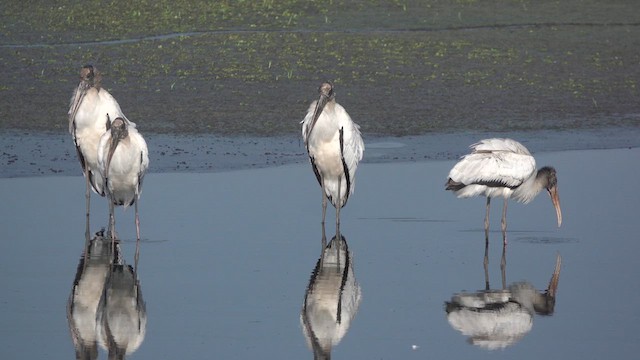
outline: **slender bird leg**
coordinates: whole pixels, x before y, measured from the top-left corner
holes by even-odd
[[[86,199],[86,220],[85,237],[87,242],[91,241],[90,240],[90,203],[91,191],[90,187],[91,187],[88,170],[86,172],[85,170],[86,187],[86,191],[85,195]]]
[[[491,198],[489,197],[487,197],[486,206],[486,210],[485,221],[484,226],[485,224],[485,236],[487,239],[488,242],[489,221],[490,207],[490,202]]]
[[[489,240],[487,236],[485,239],[485,249],[483,265],[484,265],[485,281],[485,290],[490,290],[490,286],[488,269],[489,259],[488,255],[489,245]]]
[[[135,214],[136,234],[137,238],[136,239],[136,248],[134,260],[135,260],[135,271],[137,275],[137,266],[139,257],[140,239],[140,225],[138,209],[138,199],[136,199],[135,202]]]
[[[507,225],[506,222],[506,217],[508,201],[507,198],[505,198],[503,207],[502,220],[501,224],[502,226],[502,231],[505,232],[506,232]]]
[[[324,229],[327,204],[327,197],[325,193],[324,180],[322,180],[321,184],[322,204],[322,223]]]
[[[115,253],[115,240],[116,236],[115,231],[115,222],[114,209],[114,205],[111,194],[110,193],[108,197],[109,205],[109,229],[110,235],[112,242],[112,252]]]
[[[338,186],[338,190],[337,195],[338,193],[338,200],[337,198],[335,209],[336,207],[336,238],[340,240],[340,210],[342,205],[341,200],[342,199],[341,192],[341,182],[339,179]]]
[[[506,220],[507,207],[508,201],[506,197],[504,201],[504,202],[502,218],[501,227],[502,225],[503,241],[503,245],[505,245],[507,244],[506,235],[506,231],[507,227]]]
[[[325,230],[324,224],[322,227],[321,250],[321,254],[320,263],[322,266],[324,262],[324,257],[325,251],[327,244]]]
[[[502,255],[501,259],[501,263],[500,267],[501,269],[502,283],[502,288],[505,289],[506,289],[506,247],[507,246],[503,245]]]

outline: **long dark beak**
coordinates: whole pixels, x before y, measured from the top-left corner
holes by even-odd
[[[322,94],[321,94],[316,104],[312,120],[307,129],[307,134],[306,138],[308,139],[311,132],[315,125],[325,106],[329,99],[326,95]]]
[[[110,145],[108,154],[107,159],[105,174],[105,178],[107,179],[109,178],[109,174],[110,166],[115,150],[122,136],[121,131],[114,129],[112,129],[112,134],[110,141]]]
[[[560,201],[558,193],[557,186],[555,186],[547,190],[548,191],[550,196],[554,207],[555,207],[557,218],[558,227],[560,227],[562,222],[562,214],[560,206]]]
[[[80,105],[82,102],[87,92],[88,88],[87,84],[83,81],[78,85],[77,91],[75,93],[74,100],[72,106],[72,111],[69,118],[70,123],[74,121],[75,118]]]
[[[547,294],[552,297],[555,298],[557,290],[558,285],[561,266],[561,257],[559,253],[557,256],[555,268],[547,289]]]

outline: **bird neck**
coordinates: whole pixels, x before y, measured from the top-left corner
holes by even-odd
[[[527,179],[519,186],[514,190],[512,197],[516,200],[525,204],[529,202],[539,194],[539,192],[547,186],[547,180],[545,176],[541,176],[539,170]]]

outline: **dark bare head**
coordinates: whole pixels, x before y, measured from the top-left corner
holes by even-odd
[[[323,83],[322,83],[319,88],[318,90],[320,94],[321,98],[326,98],[328,102],[329,101],[335,99],[335,95],[333,90],[333,86],[331,82],[327,81]]]
[[[82,67],[80,71],[80,76],[81,84],[87,87],[94,87],[99,88],[101,83],[101,74],[93,65],[89,65],[89,64]]]
[[[541,315],[552,315],[554,311],[555,303],[557,292],[561,267],[561,257],[559,253],[558,253],[556,258],[556,262],[553,274],[546,290],[542,297],[542,301],[534,302],[534,308],[537,313]]]
[[[322,83],[318,89],[320,96],[316,103],[316,104],[312,120],[307,129],[307,138],[308,138],[319,117],[322,113],[325,106],[328,102],[335,100],[335,94],[333,90],[333,86],[331,82],[327,81]]]
[[[538,170],[537,179],[541,182],[548,192],[550,196],[556,211],[557,217],[558,226],[561,226],[562,220],[562,215],[558,191],[557,177],[555,168],[546,166]]]
[[[109,170],[111,163],[112,158],[117,147],[120,141],[124,139],[128,136],[127,123],[123,118],[119,117],[110,123],[108,130],[111,132],[111,136],[109,150],[107,157],[107,161],[106,165],[105,176],[108,179]]]
[[[80,71],[80,81],[75,91],[71,101],[69,114],[70,132],[73,132],[75,119],[77,112],[83,101],[89,89],[93,88],[100,89],[101,75],[93,65],[84,65]]]

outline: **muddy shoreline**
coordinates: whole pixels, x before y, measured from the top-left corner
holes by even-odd
[[[455,159],[467,152],[468,145],[480,139],[488,137],[512,137],[522,142],[534,153],[553,151],[640,147],[640,127],[616,128],[561,131],[539,131],[494,133],[484,132],[434,133],[417,136],[393,137],[389,136],[365,136],[365,151],[363,163],[406,162]],[[279,136],[267,137],[196,135],[171,135],[150,133],[146,135],[149,148],[151,165],[149,173],[186,172],[205,173],[277,166],[307,161],[307,156],[299,136]],[[1,151],[0,156],[0,178],[43,176],[80,176],[81,172],[71,137],[67,134],[47,132],[43,133],[12,130],[0,134]]]

